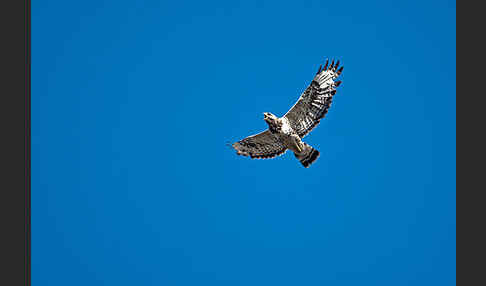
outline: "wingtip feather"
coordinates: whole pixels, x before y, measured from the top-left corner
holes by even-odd
[[[337,72],[338,76],[339,75],[341,74],[343,70],[343,65]]]
[[[326,62],[323,70],[327,70],[328,65],[329,61],[329,59],[326,59]]]

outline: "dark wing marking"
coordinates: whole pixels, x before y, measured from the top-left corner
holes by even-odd
[[[286,147],[268,130],[259,133],[248,137],[232,144],[232,147],[236,150],[238,155],[249,156],[252,158],[272,158],[282,154],[286,151]]]
[[[328,59],[323,69],[320,67],[313,80],[303,93],[295,104],[283,117],[287,118],[291,126],[301,138],[310,132],[320,121],[326,114],[332,102],[333,97],[336,92],[336,88],[341,84],[341,81],[333,81],[341,74],[343,67],[338,69],[339,61],[334,65],[334,59],[328,68]]]

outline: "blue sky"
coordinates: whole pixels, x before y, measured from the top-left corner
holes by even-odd
[[[131,1],[32,1],[32,285],[281,285],[455,285],[456,249],[456,99],[456,1]],[[339,58],[344,67],[343,82],[325,119],[305,140],[322,154],[308,170],[302,167],[290,152],[271,160],[254,160],[238,156],[224,144],[264,130],[263,111],[282,116],[301,94],[325,58]]]

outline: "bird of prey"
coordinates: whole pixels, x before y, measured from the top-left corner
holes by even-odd
[[[342,82],[334,80],[341,74],[343,67],[339,68],[339,59],[335,65],[334,60],[328,67],[329,61],[328,59],[322,69],[322,64],[312,81],[294,105],[284,116],[279,118],[271,113],[267,112],[263,113],[265,122],[268,124],[268,129],[260,133],[245,138],[230,145],[236,150],[238,155],[249,156],[252,158],[273,158],[283,154],[289,148],[305,168],[309,167],[319,156],[319,151],[302,141],[302,138],[310,132],[320,121],[325,116],[329,109],[337,88]]]

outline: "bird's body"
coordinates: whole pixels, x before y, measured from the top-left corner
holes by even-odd
[[[342,66],[338,71],[339,60],[334,66],[334,60],[327,69],[328,63],[327,61],[323,70],[320,67],[316,75],[311,83],[306,89],[297,102],[284,116],[279,118],[271,113],[264,112],[264,119],[269,127],[267,130],[234,143],[232,147],[236,150],[238,155],[249,156],[252,158],[271,158],[283,154],[287,149],[291,150],[304,167],[310,166],[319,156],[319,152],[301,139],[314,128],[326,114],[332,101],[332,98],[336,92],[336,88],[341,82],[334,81],[342,71]]]
[[[278,140],[283,143],[286,148],[298,153],[302,152],[303,147],[303,143],[301,139],[289,123],[287,118],[284,117],[280,118],[276,118],[273,114],[269,113],[264,113],[264,120],[269,121],[273,120],[278,121],[278,124],[274,124],[278,127],[275,128],[269,127],[269,129],[273,136]],[[270,122],[268,126],[273,126]]]

